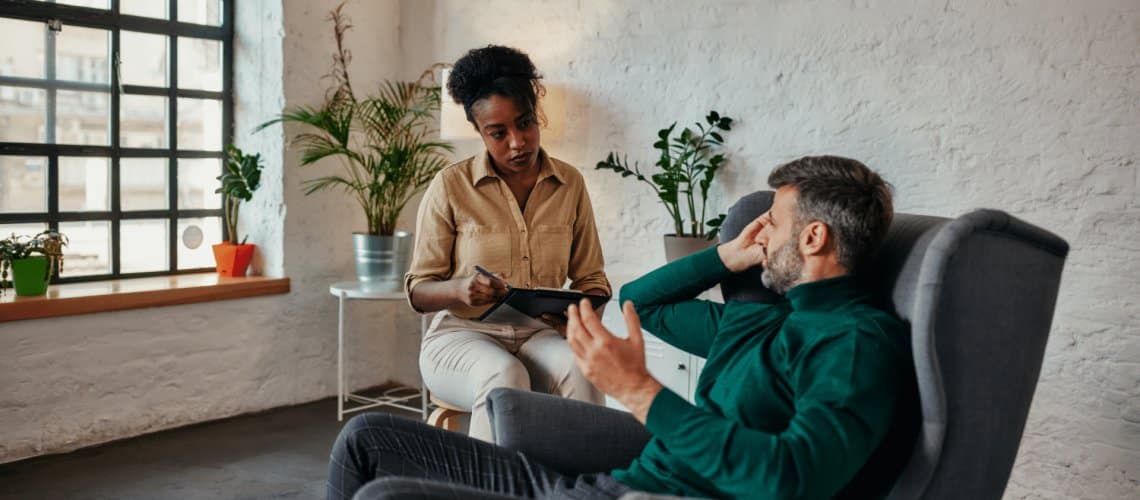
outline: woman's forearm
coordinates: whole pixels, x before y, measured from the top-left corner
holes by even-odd
[[[426,313],[434,312],[463,304],[458,292],[458,285],[461,280],[452,280],[443,281],[424,281],[415,286],[412,290],[410,300],[415,308]]]

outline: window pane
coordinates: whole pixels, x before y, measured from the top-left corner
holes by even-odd
[[[167,12],[167,0],[120,0],[120,13],[125,14],[163,19],[168,19]]]
[[[126,31],[121,31],[121,73],[122,82],[127,85],[142,85],[163,87],[167,85],[168,63],[168,37],[161,35],[149,34]]]
[[[55,0],[55,3],[79,6],[96,8],[107,9],[109,8],[109,0]]]
[[[0,75],[34,78],[44,78],[45,58],[45,38],[46,24],[41,22],[33,22],[0,17],[0,46],[5,48],[0,54]]]
[[[46,141],[46,90],[40,89],[5,86],[0,86],[0,142],[29,142],[42,143]]]
[[[178,113],[179,117],[177,131],[178,149],[221,151],[222,147],[222,100],[178,98]]]
[[[57,94],[56,143],[65,144],[110,145],[110,123],[109,94],[100,92],[81,92],[60,90]]]
[[[47,212],[47,157],[8,156],[0,156],[0,212]]]
[[[221,207],[221,195],[215,192],[219,185],[217,178],[221,172],[221,161],[217,159],[179,159],[178,164],[178,209],[217,209]]]
[[[61,276],[70,277],[111,274],[111,264],[110,221],[77,221],[75,222],[60,222],[59,227],[60,232],[68,237],[69,243],[64,249],[64,267]]]
[[[168,221],[164,219],[124,220],[120,223],[120,268],[123,273],[158,271],[164,271],[169,270]]]
[[[221,0],[178,0],[178,20],[184,22],[217,26],[221,25]]]
[[[206,218],[180,219],[178,223],[178,266],[179,270],[201,268],[209,268],[215,266],[212,250],[212,245],[220,243],[222,235],[222,219],[218,217],[210,217]],[[188,246],[197,243],[196,249]]]
[[[221,41],[182,37],[178,41],[178,87],[180,88],[222,91],[222,74],[221,70],[222,52],[222,45]]]
[[[18,224],[0,224],[0,238],[7,238],[14,234],[20,236],[33,236],[47,229],[48,227],[46,223],[22,223]]]
[[[110,162],[108,158],[82,157],[59,157],[59,209],[64,212],[87,211],[109,211]]]
[[[125,158],[120,160],[120,210],[125,211],[168,209],[167,186],[167,160],[163,158]]]
[[[167,98],[158,96],[123,95],[120,101],[120,120],[121,136],[120,143],[122,147],[137,148],[167,148]]]
[[[60,80],[78,81],[110,84],[109,50],[110,44],[109,31],[68,25],[61,31],[56,33],[56,78]]]

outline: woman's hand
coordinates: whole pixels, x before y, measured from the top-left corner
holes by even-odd
[[[496,303],[499,298],[505,295],[508,289],[505,281],[500,278],[494,279],[482,274],[477,273],[457,281],[456,299],[467,306],[479,306]]]

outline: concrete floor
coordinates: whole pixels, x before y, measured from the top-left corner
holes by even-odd
[[[328,454],[342,424],[336,421],[335,397],[313,403],[156,433],[76,451],[68,454],[40,457],[0,466],[0,499],[202,499],[323,498]],[[394,410],[396,414],[419,419],[419,414]]]

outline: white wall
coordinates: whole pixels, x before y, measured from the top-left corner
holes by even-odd
[[[894,183],[899,211],[954,216],[980,206],[998,208],[1057,232],[1072,244],[1043,373],[1008,494],[1012,498],[1123,498],[1140,492],[1140,320],[1134,291],[1140,278],[1140,197],[1136,170],[1140,155],[1140,4],[1133,0],[1000,2],[820,1],[452,1],[404,2],[405,68],[455,59],[468,49],[491,43],[506,43],[528,51],[551,85],[569,90],[567,136],[551,151],[583,169],[594,201],[610,273],[620,280],[664,263],[659,236],[670,228],[665,214],[646,187],[592,168],[611,149],[651,162],[655,130],[676,120],[687,125],[714,108],[739,120],[728,138],[733,160],[718,184],[717,210],[743,194],[762,187],[773,165],[806,154],[833,153],[862,159]]]
[[[243,231],[260,247],[254,267],[261,274],[290,277],[293,291],[287,295],[29,321],[0,323],[0,463],[47,453],[55,453],[172,427],[319,399],[336,394],[336,300],[327,291],[331,283],[352,278],[350,232],[366,228],[360,210],[339,192],[304,197],[300,181],[322,173],[321,167],[298,168],[296,154],[286,151],[280,126],[252,135],[252,129],[286,106],[320,104],[333,45],[327,14],[337,1],[238,1],[235,75],[236,143],[250,152],[261,152],[267,159],[262,188],[243,212]],[[349,325],[355,358],[354,387],[369,387],[393,380],[417,383],[415,363],[419,323],[403,303],[351,303]],[[348,40],[355,54],[353,75],[358,89],[373,87],[381,78],[395,76],[400,63],[397,49],[398,3],[393,2],[355,2],[348,8],[357,26]],[[392,315],[399,310],[399,335]],[[335,407],[329,403],[329,418],[335,418]]]

